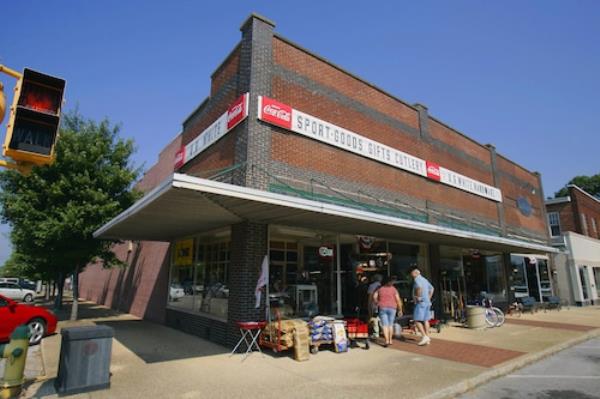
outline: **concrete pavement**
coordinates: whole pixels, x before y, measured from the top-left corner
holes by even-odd
[[[374,345],[371,350],[354,349],[343,355],[324,350],[304,363],[295,362],[289,355],[253,355],[243,362],[240,356],[230,357],[226,348],[164,326],[140,320],[132,316],[121,314],[87,303],[83,312],[87,320],[75,323],[96,323],[109,325],[115,329],[111,370],[112,374],[111,389],[72,397],[77,398],[133,398],[156,397],[183,398],[245,398],[257,396],[265,398],[301,398],[319,396],[331,398],[362,398],[375,395],[380,398],[452,397],[499,374],[514,372],[513,367],[521,367],[541,354],[552,353],[553,349],[590,335],[597,334],[600,330],[574,331],[555,328],[551,321],[544,327],[529,327],[525,325],[508,323],[500,328],[475,331],[457,327],[450,327],[435,335],[431,347],[420,349],[410,342],[397,344],[387,349]],[[58,361],[60,335],[44,339],[42,347],[48,381],[35,383],[28,387],[26,397],[56,398],[52,385]],[[560,317],[553,313],[522,316],[522,320],[542,321],[553,320],[572,320],[582,326],[600,327],[600,308],[578,308],[560,312]],[[483,350],[483,358],[488,358],[487,351],[493,356],[508,353],[512,356],[498,357],[495,362],[481,362],[477,356]],[[61,322],[61,328],[69,323]]]
[[[592,339],[554,355],[540,362],[522,369],[516,372],[491,382],[461,397],[463,399],[549,399],[553,398],[562,399],[600,399],[600,339]]]

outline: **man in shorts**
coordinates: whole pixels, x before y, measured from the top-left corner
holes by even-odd
[[[429,334],[429,322],[431,314],[431,299],[434,292],[434,288],[428,280],[422,276],[419,269],[416,267],[412,269],[411,274],[414,280],[413,292],[414,306],[413,318],[417,330],[421,333],[422,337],[421,341],[417,344],[420,346],[428,345],[431,341]]]

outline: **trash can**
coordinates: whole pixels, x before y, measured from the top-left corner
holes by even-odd
[[[485,316],[485,308],[478,306],[467,306],[467,327],[473,329],[480,329],[486,327]]]
[[[66,328],[61,331],[62,338],[58,374],[54,384],[58,394],[72,394],[110,388],[110,366],[112,343],[114,331],[111,327],[99,325],[97,326],[89,326]]]

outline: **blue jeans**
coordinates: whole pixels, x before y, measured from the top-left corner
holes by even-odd
[[[382,307],[384,308],[379,308],[379,315],[381,322],[382,326],[387,327],[392,326],[395,320],[396,312],[396,308]]]

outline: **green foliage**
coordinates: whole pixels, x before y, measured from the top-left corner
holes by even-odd
[[[600,173],[590,176],[577,176],[570,180],[567,185],[574,184],[593,196],[600,197]],[[555,193],[555,198],[567,196],[568,194],[568,190],[566,186],[560,190]]]
[[[119,138],[119,126],[113,126],[106,119],[98,123],[84,118],[76,112],[64,114],[56,153],[56,160],[51,166],[35,167],[29,176],[24,176],[12,171],[0,172],[0,217],[12,226],[11,240],[17,252],[26,256],[33,266],[42,273],[49,269],[54,273],[69,273],[99,258],[108,266],[119,263],[110,248],[113,243],[94,239],[92,233],[109,220],[134,203],[140,194],[133,189],[133,184],[139,174],[139,169],[132,166],[130,158],[134,150],[133,141]]]

